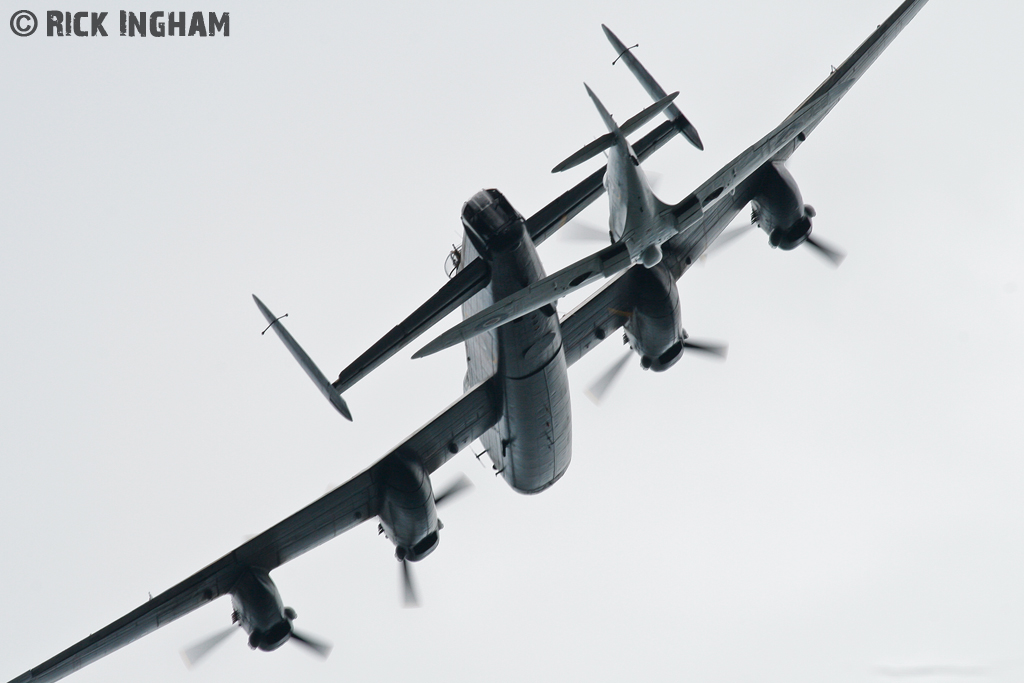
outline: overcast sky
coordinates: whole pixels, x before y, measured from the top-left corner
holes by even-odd
[[[134,1],[67,7],[26,0],[24,8],[108,11],[107,38],[22,38],[0,30],[0,94],[6,134],[0,137],[0,351],[0,680],[9,680],[119,617],[369,466],[460,395],[464,368],[457,350],[414,362],[404,351],[346,394],[356,422],[341,421],[266,327],[249,295],[257,292],[331,377],[444,283],[444,255],[461,238],[460,207],[478,189],[497,186],[527,216],[599,166],[597,160],[555,177],[550,167],[604,131],[582,84],[588,82],[620,122],[650,103],[599,31],[604,21],[627,43],[696,125],[707,151],[674,139],[644,165],[661,176],[660,197],[676,202],[786,116],[896,8],[898,0],[514,3],[249,3],[184,7],[232,14],[230,38],[120,38],[116,11],[155,9]],[[230,601],[221,599],[73,675],[74,683],[108,681],[649,680],[806,683],[892,680],[896,674],[928,674],[927,681],[1017,681],[1024,673],[1024,457],[1024,308],[1024,239],[1019,222],[1024,7],[1017,2],[932,0],[798,151],[789,166],[817,215],[815,233],[848,251],[847,261],[834,271],[808,250],[776,252],[754,233],[690,271],[679,284],[686,329],[692,337],[729,341],[727,363],[687,357],[665,374],[644,373],[634,361],[600,410],[582,392],[623,350],[613,337],[571,370],[575,457],[562,481],[537,497],[517,495],[465,451],[433,477],[438,488],[465,471],[477,488],[442,511],[445,527],[437,553],[415,567],[422,609],[402,610],[393,547],[368,523],[277,570],[274,577],[300,628],[337,646],[326,664],[289,645],[274,653],[250,652],[238,635],[190,673],[178,650],[229,623]],[[592,246],[552,239],[540,249],[549,271],[583,256]],[[604,197],[584,214],[594,224],[608,219]]]

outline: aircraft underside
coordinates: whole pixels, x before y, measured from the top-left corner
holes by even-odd
[[[571,458],[571,412],[569,399],[567,369],[556,310],[551,306],[531,313],[510,324],[468,340],[466,344],[468,366],[465,383],[467,389],[495,375],[499,375],[501,419],[480,438],[496,470],[514,490],[523,493],[538,493],[551,485],[566,472]],[[467,202],[464,219],[473,206],[491,202],[501,203],[508,212],[501,214],[511,222],[496,226],[485,236],[486,226],[464,238],[464,264],[478,254],[477,243],[487,252],[491,273],[490,284],[464,304],[463,313],[467,318],[528,283],[544,278],[542,265],[522,219],[496,190],[483,190]],[[489,220],[497,215],[480,210],[470,220]],[[509,232],[516,233],[512,239],[506,238]]]
[[[189,649],[185,658],[194,662],[232,632],[245,631],[253,649],[274,650],[290,640],[324,657],[331,646],[294,630],[295,610],[285,606],[269,572],[369,520],[379,520],[379,531],[393,547],[403,578],[406,605],[416,604],[409,565],[428,557],[438,546],[442,527],[436,507],[469,485],[465,478],[436,491],[430,476],[479,438],[497,473],[518,493],[539,493],[565,474],[571,459],[571,413],[566,368],[621,329],[630,348],[615,369],[636,353],[643,368],[658,372],[674,366],[686,348],[724,356],[724,349],[687,339],[676,281],[718,240],[719,246],[732,237],[723,234],[731,220],[748,204],[754,207],[753,225],[766,232],[770,246],[787,252],[805,243],[838,266],[843,256],[811,233],[815,210],[806,203],[784,163],[928,0],[905,0],[789,117],[674,206],[655,198],[638,166],[677,131],[703,150],[695,129],[629,50],[605,27],[611,45],[656,102],[619,127],[588,88],[609,131],[556,167],[557,171],[587,160],[614,145],[607,168],[596,171],[525,221],[498,190],[481,190],[463,205],[463,249],[455,251],[459,271],[434,295],[363,353],[331,382],[264,303],[253,297],[266,322],[335,410],[347,420],[353,417],[341,394],[461,304],[465,320],[415,353],[419,358],[466,341],[465,393],[367,469],[116,620],[16,678],[10,683],[51,683],[222,596],[232,596],[231,626]],[[547,277],[535,248],[604,192],[607,185],[613,243]],[[560,321],[555,301],[603,277],[610,281]],[[661,112],[669,118],[632,145],[624,138]]]

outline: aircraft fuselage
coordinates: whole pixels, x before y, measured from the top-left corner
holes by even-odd
[[[554,306],[546,306],[511,323],[468,340],[466,346],[468,368],[464,384],[467,389],[495,375],[500,377],[502,407],[500,421],[480,438],[496,470],[514,490],[523,493],[537,493],[547,488],[565,473],[571,458],[571,416],[566,365],[557,313]],[[483,190],[470,199],[463,208],[463,222],[466,229],[463,247],[465,263],[478,254],[487,260],[491,273],[489,285],[463,305],[464,316],[468,317],[526,286],[543,278],[545,274],[534,245],[527,232],[524,220],[497,190]]]

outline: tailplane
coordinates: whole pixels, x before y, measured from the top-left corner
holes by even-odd
[[[672,102],[678,94],[678,92],[663,97],[618,127],[604,106],[590,88],[585,84],[587,92],[593,101],[609,132],[593,141],[554,167],[551,172],[557,173],[574,167],[590,159],[615,145],[619,136],[623,139],[640,128],[668,107],[673,107]]]
[[[272,328],[298,363],[335,409],[345,418],[351,422],[352,417],[348,407],[342,396],[285,328],[281,322],[279,317],[275,317],[259,298],[253,295],[254,301],[268,323],[268,329]]]
[[[657,101],[665,98],[665,92],[644,67],[631,52],[632,48],[627,48],[617,36],[606,26],[602,24],[602,28],[609,41],[617,53],[616,62],[621,58],[633,74],[652,98]],[[695,128],[682,113],[674,103],[664,109],[664,113],[682,135],[699,150],[703,150],[704,146]]]

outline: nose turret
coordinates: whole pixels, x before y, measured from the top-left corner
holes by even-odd
[[[525,233],[525,221],[519,212],[515,210],[501,192],[495,189],[486,189],[478,192],[465,203],[462,210],[462,221],[466,234],[479,254],[489,260],[493,252],[504,251],[515,245]]]

